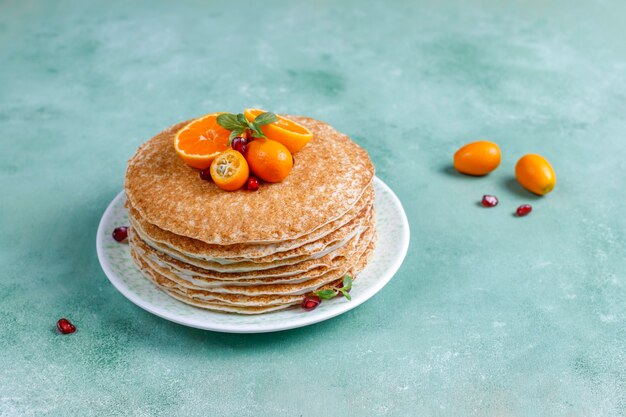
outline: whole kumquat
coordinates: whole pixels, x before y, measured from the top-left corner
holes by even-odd
[[[554,189],[556,182],[556,175],[550,163],[542,156],[535,154],[526,154],[516,164],[515,172],[518,182],[527,190],[538,195],[544,195],[550,192]]]
[[[258,177],[267,182],[275,183],[280,182],[288,176],[293,166],[293,159],[291,154],[287,148],[280,143],[273,140],[265,139],[255,139],[248,144],[246,154],[246,158],[251,171]]]
[[[464,174],[476,176],[483,176],[494,170],[499,166],[501,159],[501,154],[500,149],[497,144],[489,141],[477,141],[466,145],[460,148],[454,155],[454,166],[457,171]]]

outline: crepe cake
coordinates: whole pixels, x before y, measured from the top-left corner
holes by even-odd
[[[199,179],[198,171],[186,165],[176,154],[173,143],[176,132],[189,122],[184,122],[170,127],[142,145],[128,163],[125,185],[130,222],[129,242],[132,258],[144,276],[173,298],[197,307],[226,313],[257,314],[284,309],[301,303],[306,295],[330,288],[340,287],[346,274],[356,279],[375,250],[376,234],[373,181],[374,168],[366,151],[327,124],[307,117],[284,116],[308,128],[313,134],[311,141],[294,156],[295,166],[282,182],[264,185],[254,192],[243,190],[229,192],[219,189],[214,183]]]

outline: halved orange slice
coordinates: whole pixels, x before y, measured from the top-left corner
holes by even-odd
[[[247,180],[249,175],[249,167],[247,161],[240,152],[230,149],[218,155],[211,164],[210,169],[210,173],[213,180],[218,187],[224,190],[232,191],[241,188]]]
[[[279,121],[261,126],[261,130],[268,138],[276,141],[284,145],[291,153],[295,153],[302,149],[312,138],[312,133],[305,127],[287,118],[277,115]],[[251,122],[254,121],[255,117],[265,112],[264,110],[256,109],[245,109],[244,114],[247,120]]]
[[[175,138],[174,145],[179,156],[184,162],[192,167],[200,169],[205,169],[209,167],[214,159],[222,152],[228,149],[228,144],[230,132],[217,123],[217,117],[222,113],[212,113],[194,120],[178,131]]]

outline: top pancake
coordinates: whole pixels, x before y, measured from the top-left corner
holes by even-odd
[[[274,184],[264,184],[255,192],[240,190],[232,192],[223,191],[210,181],[201,181],[198,171],[186,165],[176,154],[173,144],[175,134],[187,121],[171,127],[142,145],[129,162],[126,177],[125,190],[130,203],[144,220],[162,229],[211,244],[270,243],[299,238],[340,217],[356,204],[364,190],[372,180],[375,171],[367,153],[347,137],[323,122],[304,117],[286,116],[307,127],[313,134],[312,141],[294,156],[295,166],[283,182]]]

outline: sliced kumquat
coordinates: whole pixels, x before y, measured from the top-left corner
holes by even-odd
[[[279,115],[277,115],[278,120],[276,122],[267,124],[261,127],[261,131],[270,139],[278,142],[285,146],[291,153],[295,153],[301,150],[312,138],[312,134],[310,130],[294,121]],[[259,115],[266,111],[258,109],[245,109],[244,114],[247,120],[251,122]]]
[[[249,175],[249,169],[248,164],[244,157],[240,152],[230,149],[218,155],[212,162],[210,168],[210,173],[213,180],[218,187],[224,190],[231,191],[241,188],[246,182]]]
[[[175,139],[175,148],[180,158],[187,164],[192,167],[200,169],[205,169],[209,167],[214,159],[222,152],[228,149],[228,143],[230,132],[217,123],[217,116],[222,113],[213,113],[194,120],[177,132]]]

